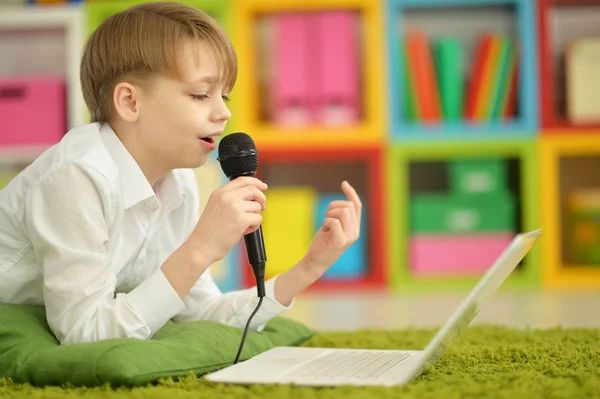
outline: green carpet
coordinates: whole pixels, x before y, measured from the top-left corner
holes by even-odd
[[[79,398],[172,398],[176,399],[229,398],[345,398],[474,398],[489,397],[514,399],[521,398],[579,398],[600,397],[600,329],[558,329],[525,331],[493,326],[475,326],[468,329],[455,345],[450,348],[437,364],[407,387],[375,388],[340,387],[336,388],[315,388],[269,385],[241,386],[214,384],[192,375],[179,380],[162,380],[153,385],[133,388],[112,388],[108,386],[89,388],[52,387],[38,388],[27,385],[17,385],[5,380],[0,380],[0,397],[20,398],[25,397],[66,399]],[[399,331],[364,330],[356,332],[328,332],[319,334],[303,345],[317,347],[368,348],[389,349],[422,349],[436,331],[432,329],[411,329]]]

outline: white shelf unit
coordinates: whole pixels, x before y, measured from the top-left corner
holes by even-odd
[[[12,74],[58,72],[64,75],[66,84],[67,108],[67,129],[86,123],[87,112],[80,85],[80,59],[85,42],[85,13],[82,5],[70,4],[63,5],[15,6],[0,5],[0,74]],[[0,146],[0,163],[21,162],[35,158],[42,150],[39,146],[20,148]],[[32,40],[16,40],[19,34],[38,36]],[[63,51],[64,59],[57,60],[53,57],[53,52]],[[62,43],[57,43],[57,30],[64,38]]]

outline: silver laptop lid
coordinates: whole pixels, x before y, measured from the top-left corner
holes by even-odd
[[[482,307],[508,277],[529,251],[541,234],[541,229],[525,233],[518,234],[482,277],[470,293],[462,302],[445,324],[425,348],[422,366],[415,370],[414,376],[427,369],[440,358],[447,348],[463,331],[480,311]]]

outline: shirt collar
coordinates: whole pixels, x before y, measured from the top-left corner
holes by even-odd
[[[154,208],[158,208],[158,200],[163,201],[173,208],[180,206],[183,202],[184,198],[184,193],[182,187],[173,174],[171,170],[155,184],[157,189],[158,197],[137,163],[111,127],[105,123],[100,126],[100,134],[106,148],[116,164],[119,172],[125,209],[129,208],[144,200],[149,200],[148,205]]]

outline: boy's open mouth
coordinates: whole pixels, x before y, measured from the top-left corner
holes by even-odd
[[[215,139],[211,137],[207,137],[203,138],[199,138],[202,140],[208,143],[213,144],[215,141]]]

